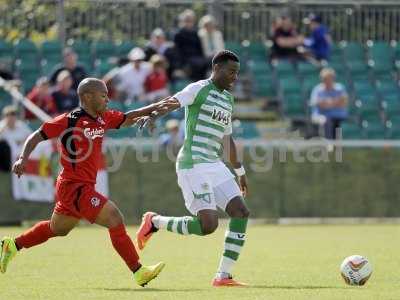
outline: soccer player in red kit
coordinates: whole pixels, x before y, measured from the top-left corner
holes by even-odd
[[[81,106],[69,113],[65,113],[45,123],[36,131],[29,136],[25,143],[21,154],[13,167],[13,172],[20,176],[24,173],[26,163],[30,154],[40,141],[55,138],[61,143],[60,155],[63,169],[59,175],[56,184],[55,208],[50,220],[40,222],[16,238],[4,237],[1,241],[0,272],[5,273],[9,262],[20,250],[41,244],[54,237],[67,235],[78,223],[81,218],[108,228],[112,245],[134,274],[134,279],[139,285],[144,286],[158,275],[165,266],[162,262],[152,266],[144,266],[140,264],[138,255],[134,245],[126,230],[121,213],[114,203],[101,194],[95,191],[96,176],[101,161],[103,136],[108,129],[117,129],[123,126],[130,126],[154,111],[157,106],[153,105],[125,113],[106,109],[109,100],[107,96],[107,88],[103,81],[95,78],[85,78],[79,85],[77,90],[80,100]]]

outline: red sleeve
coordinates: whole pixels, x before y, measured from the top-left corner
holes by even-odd
[[[53,119],[47,122],[43,123],[40,129],[39,129],[41,134],[44,139],[49,139],[59,137],[67,128],[68,126],[67,113],[60,115]]]
[[[122,124],[125,120],[126,119],[126,115],[122,112],[114,110],[109,110],[104,113],[104,119],[106,124],[106,128],[109,129],[119,129]]]

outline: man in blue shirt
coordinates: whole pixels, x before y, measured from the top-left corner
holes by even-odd
[[[325,68],[321,70],[320,76],[322,83],[319,84],[312,90],[310,104],[312,108],[312,121],[319,123],[324,124],[325,128],[325,137],[329,139],[335,139],[337,130],[340,126],[341,122],[348,117],[347,105],[348,101],[348,95],[343,85],[335,82],[335,71],[329,68]]]
[[[329,58],[330,52],[331,38],[329,34],[329,31],[327,27],[321,23],[321,17],[316,15],[311,14],[307,20],[309,24],[311,31],[311,36],[304,41],[305,46],[309,47],[315,59],[320,60],[328,60]]]

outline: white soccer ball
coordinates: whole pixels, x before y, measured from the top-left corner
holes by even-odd
[[[340,267],[340,271],[343,278],[347,284],[352,285],[357,285],[361,286],[365,284],[371,276],[372,272],[372,267],[368,259],[360,255],[353,255],[344,259]]]

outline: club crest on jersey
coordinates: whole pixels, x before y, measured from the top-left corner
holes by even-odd
[[[101,118],[103,117],[99,117],[97,118],[97,122],[98,122],[103,125],[105,125],[105,121]]]
[[[214,106],[213,112],[211,117],[213,121],[214,121],[217,123],[223,124],[227,126],[230,123],[231,119],[231,114],[225,110],[219,108],[215,108]]]
[[[94,139],[98,137],[103,137],[105,132],[105,130],[104,129],[100,127],[101,128],[85,128],[83,132],[84,132],[85,137],[89,139]]]
[[[92,197],[90,201],[91,201],[91,205],[94,207],[96,207],[100,205],[100,199],[96,197]]]

